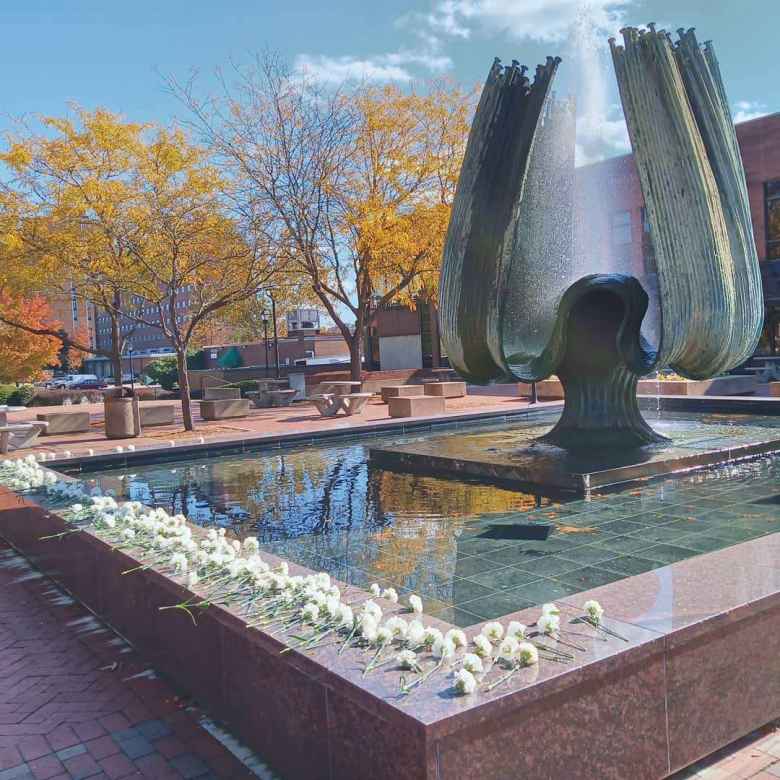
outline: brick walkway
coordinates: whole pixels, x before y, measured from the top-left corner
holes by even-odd
[[[151,670],[126,643],[0,541],[0,780],[46,780],[122,778],[254,778],[259,775],[249,770],[198,722],[199,713]]]

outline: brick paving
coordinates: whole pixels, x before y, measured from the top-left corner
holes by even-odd
[[[200,712],[150,669],[132,648],[0,540],[0,780],[37,780],[151,778],[162,780],[177,778],[256,778],[258,774],[249,770],[226,747],[199,724]]]

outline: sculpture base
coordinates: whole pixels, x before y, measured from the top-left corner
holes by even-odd
[[[689,420],[667,420],[657,426],[672,440],[664,444],[655,444],[620,452],[570,452],[536,438],[544,431],[538,427],[438,437],[427,441],[392,447],[372,448],[370,454],[372,465],[397,471],[424,473],[502,483],[542,494],[564,492],[583,494],[591,490],[643,479],[725,463],[744,458],[780,451],[780,429],[750,425],[738,426],[718,425],[717,415],[711,415],[707,424]]]

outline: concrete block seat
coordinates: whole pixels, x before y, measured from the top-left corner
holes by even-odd
[[[381,395],[383,403],[388,403],[389,399],[400,397],[410,397],[423,396],[425,385],[388,385],[381,387]]]
[[[141,403],[139,405],[140,421],[141,425],[147,427],[159,425],[168,425],[174,423],[174,416],[176,404],[160,404],[148,405]]]
[[[424,392],[426,396],[437,396],[445,398],[458,398],[466,396],[466,383],[461,381],[438,381],[440,382],[429,383],[424,385]]]
[[[219,387],[206,387],[203,392],[203,399],[208,401],[215,400],[236,400],[241,398],[241,392],[239,388]]]
[[[233,418],[242,418],[248,415],[250,408],[250,401],[247,399],[233,399],[204,400],[200,401],[200,413],[203,420],[210,421]]]
[[[268,388],[246,393],[246,396],[251,402],[255,408],[265,408],[289,406],[295,398],[297,394],[297,390],[293,389],[274,389]]]
[[[342,409],[347,416],[360,414],[370,399],[373,397],[372,393],[354,393],[340,396]]]
[[[90,416],[88,412],[78,411],[80,412],[55,412],[39,413],[35,415],[38,421],[46,422],[47,426],[41,435],[52,435],[66,433],[87,432],[90,428]]]
[[[442,396],[420,395],[422,396],[401,397],[389,398],[388,403],[390,417],[398,418],[424,416],[428,416],[445,413],[445,398]]]
[[[4,454],[12,451],[30,446],[47,427],[48,423],[41,421],[27,422],[29,423],[8,424],[0,425],[0,453]]]

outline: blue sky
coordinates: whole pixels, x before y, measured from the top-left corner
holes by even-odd
[[[626,151],[626,140],[606,51],[606,38],[624,24],[641,25],[651,20],[672,29],[695,26],[700,40],[714,39],[736,120],[780,110],[780,64],[777,53],[780,6],[778,0],[451,0],[386,0],[382,3],[348,0],[325,3],[318,0],[223,0],[222,4],[200,0],[136,0],[126,3],[91,0],[4,0],[0,14],[4,34],[0,57],[5,82],[0,130],[10,127],[10,117],[26,114],[65,112],[68,100],[92,108],[100,104],[134,119],[167,122],[183,110],[165,90],[161,73],[185,78],[193,67],[202,73],[204,90],[215,67],[234,61],[246,62],[253,52],[268,46],[314,77],[326,81],[354,77],[405,83],[443,74],[469,85],[481,83],[494,55],[533,65],[549,53],[564,56],[559,89],[577,94],[585,113],[583,160]],[[572,23],[585,19],[586,37],[572,37]],[[585,83],[575,83],[574,72],[588,76]]]

